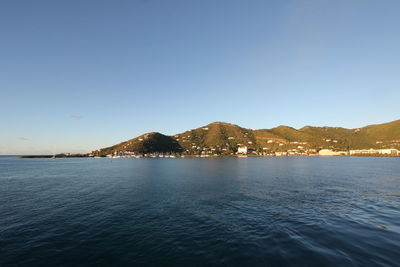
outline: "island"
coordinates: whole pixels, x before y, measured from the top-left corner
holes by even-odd
[[[74,154],[64,153],[53,155],[39,155],[23,156],[23,158],[53,158],[86,157],[99,158],[103,157],[116,158],[167,158],[190,157],[273,157],[296,156],[383,156],[387,157],[400,156],[400,120],[391,122],[366,126],[361,128],[349,129],[338,127],[321,127],[307,126],[297,129],[287,126],[280,126],[270,129],[260,129],[256,130],[244,128],[234,124],[222,122],[214,122],[207,125],[170,136],[155,132],[151,132],[109,147],[102,148],[83,154]]]

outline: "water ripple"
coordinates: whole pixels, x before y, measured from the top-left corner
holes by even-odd
[[[126,159],[116,160],[72,159],[48,160],[44,159],[28,160],[0,157],[0,266],[100,266],[104,265],[211,266],[397,266],[400,247],[400,165],[397,158],[320,158],[252,159],[242,160],[230,159],[208,160],[197,159],[165,160]]]

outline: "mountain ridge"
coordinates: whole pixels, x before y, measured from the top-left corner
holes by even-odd
[[[120,152],[151,153],[179,153],[191,155],[211,154],[216,155],[230,155],[236,153],[239,147],[246,146],[255,151],[263,152],[294,151],[316,151],[322,149],[342,150],[374,148],[400,148],[400,119],[390,122],[369,125],[359,128],[349,129],[341,127],[313,126],[308,125],[298,129],[288,126],[282,125],[269,129],[249,129],[231,123],[216,121],[203,126],[170,136],[157,132],[150,132],[109,147],[99,149],[90,153],[94,155],[103,156]]]

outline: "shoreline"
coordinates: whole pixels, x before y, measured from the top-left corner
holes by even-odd
[[[188,158],[281,158],[304,157],[372,157],[389,158],[400,157],[400,155],[320,155],[316,154],[316,155],[310,154],[312,155],[298,155],[276,156],[252,155],[234,155],[212,156],[189,155],[168,157],[166,156],[162,157],[156,156],[146,156],[126,157],[120,156],[122,157],[108,157],[104,156],[100,157],[93,157],[85,155],[58,156],[50,155],[33,155],[15,156],[21,159],[28,159],[45,158],[50,159],[73,158],[91,158],[95,159],[102,158],[116,159],[127,158],[150,158],[148,159],[157,158],[177,159]]]

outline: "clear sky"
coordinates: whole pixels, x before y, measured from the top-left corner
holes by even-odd
[[[249,128],[270,128],[280,125],[287,125],[298,128],[306,125],[356,127],[400,119],[400,0],[278,0],[241,0],[180,0],[103,1],[99,0],[30,1],[4,0],[0,5],[0,154],[25,154],[67,152],[85,152],[120,142],[150,131],[172,134],[217,121],[231,122]]]

